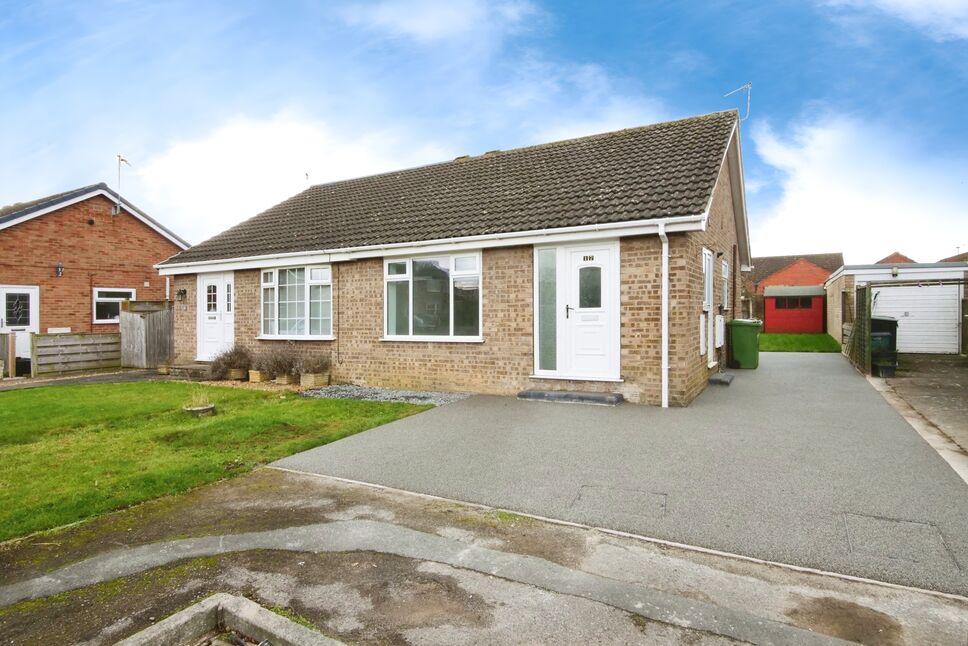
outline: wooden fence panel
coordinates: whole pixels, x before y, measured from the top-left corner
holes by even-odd
[[[34,377],[51,375],[82,370],[117,368],[121,367],[121,335],[117,333],[105,333],[103,334],[32,334],[31,339],[31,372]]]

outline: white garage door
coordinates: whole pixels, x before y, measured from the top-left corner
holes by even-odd
[[[898,319],[898,352],[923,353],[957,353],[959,348],[960,287],[956,285],[924,286],[907,286],[874,288],[875,299],[872,314],[891,316]]]

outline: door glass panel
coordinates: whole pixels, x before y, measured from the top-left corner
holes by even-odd
[[[226,289],[226,312],[232,312],[233,302],[232,303],[233,295],[232,283],[226,283],[225,287]]]
[[[429,259],[413,260],[413,307],[412,318],[414,335],[439,335],[446,336],[450,334],[450,304],[449,257]]]
[[[480,335],[479,316],[479,282],[477,277],[471,278],[455,278],[453,282],[454,316],[454,336],[476,336]]]
[[[583,267],[579,269],[579,308],[601,308],[601,267]]]
[[[5,326],[28,326],[30,323],[30,295],[26,293],[7,293],[5,296]]]
[[[217,312],[217,285],[206,285],[206,308],[207,312]]]
[[[409,335],[409,281],[395,281],[386,283],[387,313],[387,321],[386,334],[391,335]]]
[[[540,370],[556,370],[557,330],[556,312],[557,308],[556,299],[556,249],[540,249],[538,253],[538,325],[539,329],[538,366]]]

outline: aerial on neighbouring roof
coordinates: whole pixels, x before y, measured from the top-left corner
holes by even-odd
[[[22,222],[88,197],[100,194],[113,201],[118,200],[118,194],[102,182],[32,200],[27,202],[20,202],[0,207],[0,229]],[[185,241],[122,197],[121,202],[125,210],[185,250],[190,245]]]
[[[834,253],[810,254],[758,257],[752,259],[753,265],[752,280],[757,283],[797,261],[803,259],[831,272],[844,265],[844,261],[842,252]]]
[[[876,262],[875,264],[888,264],[911,263],[916,263],[916,261],[898,251],[896,251]]]
[[[478,235],[543,230],[574,226],[635,221],[668,216],[703,214],[708,206],[737,118],[737,111],[731,110],[687,119],[507,151],[502,151],[384,174],[314,186],[252,218],[162,263],[177,264],[293,252],[320,251],[458,238]]]

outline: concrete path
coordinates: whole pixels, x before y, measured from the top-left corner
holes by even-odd
[[[765,354],[758,371],[738,371],[732,386],[711,388],[688,408],[664,410],[630,405],[608,408],[526,402],[501,397],[474,397],[335,442],[276,462],[279,467],[373,483],[607,528],[789,564],[968,596],[968,487],[842,356],[826,354]]]
[[[386,523],[366,520],[352,520],[240,534],[175,540],[108,552],[63,568],[44,576],[0,588],[0,608],[25,600],[47,596],[130,575],[180,560],[247,550],[268,549],[307,552],[371,551],[445,564],[531,585],[551,591],[596,601],[652,620],[759,644],[838,644],[847,642],[740,611],[569,568],[535,557],[499,551]]]
[[[968,456],[968,356],[954,355],[902,354],[899,358],[897,377],[886,380],[896,393],[957,445]]]

